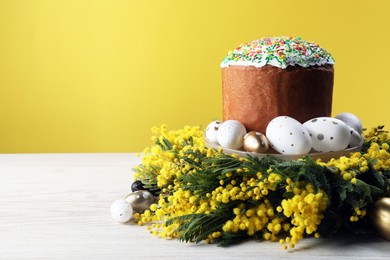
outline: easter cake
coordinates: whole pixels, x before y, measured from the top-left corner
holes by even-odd
[[[302,123],[316,117],[327,117],[331,116],[334,73],[334,60],[328,52],[314,43],[303,40],[299,37],[270,37],[257,40],[241,45],[227,55],[221,64],[222,78],[223,110],[223,120],[236,120],[242,123],[248,131],[258,131],[264,133],[269,122],[277,116],[289,116],[296,119]]]

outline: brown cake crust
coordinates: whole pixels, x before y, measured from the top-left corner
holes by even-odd
[[[228,67],[222,68],[223,121],[232,119],[237,120],[244,124],[248,131],[258,131],[264,134],[268,124],[273,118],[283,115],[293,117],[302,123],[310,119],[321,116],[330,116],[332,107],[332,99],[334,76],[334,70],[333,65],[314,66],[305,68],[300,66],[289,66],[285,69],[269,65],[258,68],[254,66],[244,66],[232,65]]]

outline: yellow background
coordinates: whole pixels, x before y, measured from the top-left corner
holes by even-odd
[[[212,120],[221,118],[221,89],[219,65],[227,52],[241,43],[265,36],[298,36],[316,42],[331,52],[336,61],[333,115],[346,111],[352,112],[360,117],[366,127],[384,124],[390,127],[389,110],[390,53],[389,1],[308,1],[268,1],[154,0],[130,1],[108,0],[36,0],[0,0],[0,153],[58,152],[119,152],[140,151],[150,143],[150,127],[166,123],[171,130],[181,128],[185,125],[200,125],[204,127]]]

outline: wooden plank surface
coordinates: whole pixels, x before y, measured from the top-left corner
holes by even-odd
[[[390,259],[390,242],[374,237],[337,237],[333,239],[306,239],[299,243],[294,250],[283,251],[279,243],[252,241],[228,248],[221,248],[214,245],[181,243],[175,240],[158,239],[149,234],[145,228],[130,223],[120,224],[112,221],[110,215],[110,206],[113,201],[123,197],[130,192],[132,177],[131,168],[139,163],[141,159],[132,154],[2,154],[0,158],[0,259],[175,259],[327,259]]]

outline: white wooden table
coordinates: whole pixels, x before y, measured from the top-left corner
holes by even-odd
[[[145,227],[141,227],[134,224],[121,224],[113,222],[110,216],[110,206],[113,201],[123,197],[129,192],[132,179],[131,168],[139,163],[141,159],[132,154],[2,154],[0,158],[0,259],[121,259],[275,259],[390,259],[390,242],[375,238],[340,237],[333,239],[306,239],[300,242],[295,250],[283,251],[278,243],[252,241],[228,248],[221,248],[214,245],[198,244],[187,244],[176,241],[156,238],[149,234]]]

